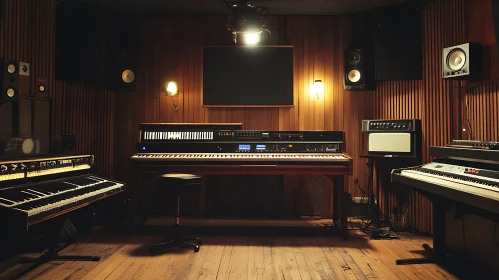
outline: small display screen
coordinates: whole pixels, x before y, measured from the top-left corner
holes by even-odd
[[[250,151],[251,149],[251,145],[249,144],[239,144],[238,149],[240,151]]]
[[[262,145],[262,144],[259,145],[258,143],[255,148],[257,150],[266,150],[266,145]]]

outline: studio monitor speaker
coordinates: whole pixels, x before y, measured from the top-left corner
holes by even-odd
[[[361,90],[369,90],[374,89],[373,82],[373,75],[372,71],[373,67],[371,56],[363,49],[346,49],[344,56],[344,90],[350,91]]]
[[[138,69],[138,38],[137,26],[133,25],[133,20],[131,23],[121,26],[115,26],[113,29],[113,34],[108,44],[108,55],[109,59],[108,64],[108,89],[123,92],[137,91]]]
[[[442,59],[443,79],[462,79],[464,80],[479,79],[482,73],[482,46],[477,43],[465,43],[463,44],[444,48],[442,52]]]
[[[19,63],[20,62],[4,58],[0,58],[0,65],[1,69],[0,74],[0,85],[1,91],[0,96],[0,100],[7,101],[17,101],[19,94]]]

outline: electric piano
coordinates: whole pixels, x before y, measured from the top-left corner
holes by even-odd
[[[333,218],[341,227],[343,235],[346,238],[346,195],[344,191],[344,182],[352,171],[352,158],[342,151],[342,145],[344,141],[344,133],[340,131],[264,131],[242,130],[242,124],[140,124],[140,140],[136,145],[136,152],[130,159],[132,170],[144,174],[150,177],[169,172],[176,173],[191,173],[203,175],[318,175],[325,176],[333,181],[334,191]]]
[[[20,159],[5,158],[0,160],[0,219],[4,225],[8,226],[8,230],[0,230],[2,252],[0,257],[5,257],[24,250],[31,238],[30,233],[34,228],[38,229],[47,224],[54,229],[56,236],[65,220],[65,214],[89,205],[97,201],[125,191],[125,184],[98,176],[89,174],[95,158],[91,155],[76,155],[74,156],[62,156],[36,157]]]
[[[428,197],[433,202],[433,218],[434,238],[432,251],[427,244],[425,248],[434,256],[428,259],[418,259],[398,260],[397,264],[440,262],[445,260],[445,210],[450,200],[466,206],[477,214],[488,218],[499,215],[499,150],[476,148],[465,148],[450,145],[446,147],[430,147],[430,156],[437,157],[434,161],[423,165],[410,168],[392,170],[392,181],[408,186]]]

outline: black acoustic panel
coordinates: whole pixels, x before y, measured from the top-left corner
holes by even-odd
[[[105,26],[110,19],[108,14],[94,3],[90,2],[72,2],[62,2],[57,5],[56,16],[55,51],[55,77],[64,81],[83,82],[91,84],[105,84],[105,78],[103,66],[105,46],[106,30]]]
[[[499,0],[491,0],[492,9],[494,24],[495,32],[496,44],[498,53],[499,55]],[[494,61],[490,63],[496,64],[499,63],[499,61]]]
[[[421,8],[419,3],[411,3],[396,5],[377,9],[373,12],[371,25],[374,29],[375,67],[375,75],[377,81],[392,80],[422,80],[422,29]]]

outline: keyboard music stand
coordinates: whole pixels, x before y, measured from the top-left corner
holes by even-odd
[[[75,242],[75,240],[71,238],[67,240],[61,245],[61,242],[59,242],[59,238],[61,230],[63,229],[66,218],[66,215],[62,215],[57,217],[50,220],[49,231],[47,234],[48,242],[49,246],[47,251],[37,258],[23,257],[20,258],[19,263],[33,263],[28,269],[23,271],[14,277],[13,279],[17,279],[21,276],[31,271],[40,265],[47,263],[54,260],[63,261],[99,261],[101,257],[97,256],[85,256],[63,255],[59,255],[58,253],[65,248],[71,244]]]

